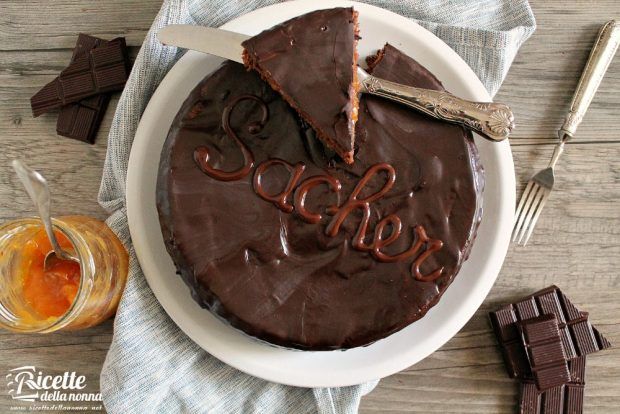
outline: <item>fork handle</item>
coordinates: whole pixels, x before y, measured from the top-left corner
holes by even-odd
[[[620,41],[620,26],[615,20],[611,20],[601,27],[587,62],[575,91],[569,111],[563,124],[558,133],[561,141],[565,142],[573,137],[587,110],[618,48]]]

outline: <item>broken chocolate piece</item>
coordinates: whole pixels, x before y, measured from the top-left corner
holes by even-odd
[[[553,314],[548,314],[517,323],[517,326],[521,334],[521,340],[526,352],[530,370],[535,383],[539,391],[542,391],[565,384],[569,381],[570,377],[568,366],[561,339],[556,318]]]
[[[111,94],[107,93],[93,96],[82,100],[76,103],[69,104],[61,108],[58,117],[56,130],[59,135],[85,142],[93,143],[110,100]],[[124,38],[117,38],[110,41],[84,34],[79,34],[71,61],[72,63],[79,57],[89,52],[93,49],[101,46],[105,46],[112,42],[125,42]]]
[[[31,107],[35,117],[54,109],[70,103],[77,102],[85,98],[103,93],[122,90],[127,79],[128,73],[127,54],[124,40],[117,42],[111,42],[107,45],[92,49],[87,53],[78,57],[51,82],[46,85],[31,98]]]
[[[590,324],[587,313],[579,311],[556,286],[550,286],[516,303],[507,305],[489,315],[498,341],[501,347],[508,372],[510,377],[525,379],[531,376],[526,353],[522,346],[516,323],[547,314],[554,315],[557,321],[564,352],[568,360],[611,347],[608,340],[596,329]]]
[[[583,401],[585,382],[585,372],[586,356],[576,358],[568,362],[570,374],[570,380],[567,384],[552,388],[543,392],[539,392],[533,381],[525,381],[521,384],[519,412],[523,414],[581,414],[583,410]]]

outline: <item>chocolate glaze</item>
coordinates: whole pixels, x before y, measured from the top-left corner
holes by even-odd
[[[233,171],[224,171],[220,169],[214,168],[209,164],[210,150],[205,146],[199,146],[194,152],[194,159],[203,172],[211,177],[221,181],[233,181],[238,180],[246,176],[254,165],[254,158],[252,153],[244,143],[240,139],[230,125],[230,117],[233,109],[237,103],[246,100],[251,100],[257,102],[261,105],[262,117],[260,121],[249,126],[248,131],[252,134],[258,133],[268,118],[268,109],[265,103],[257,97],[252,95],[241,95],[234,99],[232,103],[225,108],[222,115],[222,126],[227,135],[238,145],[244,160],[243,166]]]
[[[297,115],[260,77],[229,61],[195,88],[177,115],[162,152],[157,189],[157,203],[166,247],[197,302],[244,332],[274,344],[293,348],[317,350],[349,348],[368,344],[405,327],[422,316],[438,301],[466,258],[480,218],[483,175],[471,134],[458,127],[436,121],[379,98],[365,97],[361,102],[357,134],[360,148],[354,165],[345,165],[317,143],[310,130],[301,126]],[[443,242],[439,249],[425,242],[417,259],[377,260],[376,250],[361,251],[352,246],[366,209],[354,209],[332,236],[328,227],[369,169],[377,164],[392,166],[395,178],[388,192],[372,201],[364,244],[372,243],[376,226],[384,218],[383,240],[400,227],[400,237],[378,249],[388,257],[404,253],[424,237]],[[412,85],[441,90],[440,82],[413,60],[388,45],[372,70],[380,77]],[[225,181],[211,177],[194,159],[196,148],[207,148],[210,168],[220,171],[235,171],[249,164],[239,142],[251,152],[255,167],[241,179]],[[358,198],[367,198],[383,189],[390,177],[389,170],[377,172],[361,191]],[[301,184],[284,199],[277,197],[301,168]],[[266,161],[269,166],[260,173],[260,197],[256,190],[256,169]],[[257,96],[237,102],[222,123],[223,115],[240,96]],[[225,132],[227,120],[239,143]],[[305,181],[312,177],[328,177],[332,179]],[[269,108],[265,121],[263,103]],[[342,189],[335,192],[336,180]]]
[[[274,90],[279,91],[283,96],[317,132],[318,137],[331,147],[348,163],[353,163],[355,126],[358,110],[356,65],[357,61],[356,45],[358,36],[357,13],[351,8],[334,8],[311,12],[284,22],[243,42],[244,51],[244,61],[247,66],[258,71]]]
[[[325,208],[328,214],[333,216],[325,228],[325,234],[330,237],[336,237],[345,221],[357,210],[361,210],[362,216],[355,235],[351,241],[351,246],[358,251],[371,253],[373,258],[381,262],[392,262],[406,260],[416,257],[412,264],[413,273],[417,280],[433,281],[442,275],[443,268],[438,269],[428,275],[422,275],[419,269],[422,263],[433,253],[443,247],[443,241],[430,239],[422,225],[414,228],[416,236],[408,250],[394,254],[388,254],[382,250],[397,241],[402,234],[402,220],[394,213],[380,219],[376,224],[371,244],[367,242],[368,230],[373,203],[386,196],[392,188],[396,179],[394,167],[387,163],[379,163],[371,166],[360,179],[345,202],[340,205],[330,205]],[[290,213],[297,212],[302,220],[311,223],[319,223],[323,217],[322,214],[309,212],[305,205],[309,190],[321,183],[328,184],[336,196],[340,196],[342,187],[339,180],[328,174],[315,175],[301,181],[306,166],[302,161],[294,165],[278,158],[269,158],[257,166],[254,173],[253,186],[254,190],[259,197],[272,203],[283,212]],[[283,166],[289,173],[289,180],[279,193],[271,194],[265,190],[264,177],[270,169],[277,166]],[[240,142],[238,136],[228,127],[226,115],[223,120],[228,136],[240,145],[246,163],[244,167],[234,172],[234,180],[241,180],[250,171],[240,174],[253,166],[253,155],[248,156],[249,150]],[[222,173],[214,174],[214,169],[204,169],[201,155],[207,151],[202,146],[194,151],[195,158],[203,171],[210,176],[221,181],[231,181],[230,174]],[[362,197],[362,193],[382,172],[386,174],[385,183],[375,192]],[[227,106],[224,113],[230,113],[240,100],[236,98],[232,105]],[[295,191],[295,204],[289,202],[289,198]],[[385,229],[389,229],[389,234],[385,236]]]

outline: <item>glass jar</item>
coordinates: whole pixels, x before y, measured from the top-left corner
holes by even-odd
[[[68,249],[80,260],[79,281],[73,301],[65,312],[59,316],[44,316],[37,312],[26,298],[24,290],[24,270],[27,266],[23,247],[44,229],[39,218],[26,218],[16,220],[0,225],[0,327],[16,332],[27,333],[46,333],[61,330],[73,330],[91,327],[107,319],[115,312],[126,282],[128,267],[128,256],[124,247],[109,227],[99,220],[83,216],[66,216],[53,219],[54,231],[64,236],[68,242]]]

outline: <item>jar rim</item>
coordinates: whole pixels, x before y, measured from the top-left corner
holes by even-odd
[[[84,250],[89,251],[85,241],[80,237],[79,233],[70,231],[69,226],[62,220],[65,216],[57,218],[52,218],[52,225],[54,229],[60,231],[69,241],[79,261],[80,269],[80,278],[77,292],[75,297],[66,311],[61,315],[47,323],[32,329],[17,328],[13,326],[6,326],[2,322],[2,325],[14,331],[25,333],[42,333],[55,331],[58,326],[62,326],[77,313],[78,304],[87,296],[85,290],[86,284],[85,284],[87,265],[90,261],[90,257],[85,257]],[[43,224],[40,218],[35,216],[30,216],[7,222],[0,225],[0,230],[10,226],[29,225],[34,225],[43,228]],[[77,247],[82,245],[82,249]]]

